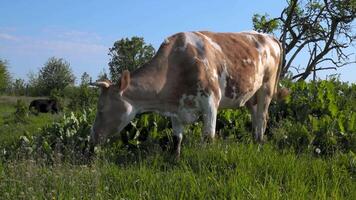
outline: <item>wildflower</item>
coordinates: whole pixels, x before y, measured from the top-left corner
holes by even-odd
[[[321,149],[320,148],[316,148],[315,151],[318,155],[319,154],[321,153]]]

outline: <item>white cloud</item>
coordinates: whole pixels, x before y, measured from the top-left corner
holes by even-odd
[[[73,30],[63,30],[49,29],[51,28],[35,31],[13,30],[6,30],[0,26],[0,58],[9,60],[11,71],[14,77],[26,78],[29,71],[35,71],[42,66],[49,57],[53,56],[63,58],[70,62],[74,73],[78,78],[85,71],[96,77],[100,70],[107,65],[108,59],[107,53],[110,45],[106,45],[98,34],[88,32]]]
[[[0,33],[0,40],[14,41],[18,41],[19,39],[19,38],[13,35],[6,33]]]
[[[51,54],[54,56],[61,56],[65,55],[76,56],[83,56],[89,58],[95,54],[101,54],[106,55],[108,48],[102,43],[101,38],[97,34],[93,33],[86,32],[74,30],[59,30],[47,28],[40,31],[35,35],[21,35],[15,36],[11,34],[3,32],[0,33],[0,41],[3,40],[5,41],[1,46],[0,52],[4,52],[18,54],[24,54],[29,55],[33,54],[37,55],[42,54]]]

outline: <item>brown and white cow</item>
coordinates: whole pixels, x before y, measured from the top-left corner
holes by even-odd
[[[215,133],[217,110],[225,108],[235,108],[247,105],[251,111],[254,136],[257,141],[262,141],[265,130],[269,104],[276,90],[281,66],[282,49],[280,43],[272,36],[255,32],[227,33],[202,32],[190,32],[178,33],[165,39],[154,58],[142,67],[131,73],[124,71],[117,86],[108,81],[97,82],[96,85],[102,88],[98,103],[97,114],[93,127],[91,137],[93,144],[97,144],[108,136],[120,132],[138,113],[152,111],[171,117],[174,136],[174,149],[179,157],[181,143],[185,124],[193,122],[201,115],[203,120],[203,136],[213,140]]]

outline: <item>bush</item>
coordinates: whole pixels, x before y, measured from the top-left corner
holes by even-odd
[[[93,88],[88,86],[89,85],[80,85],[82,86],[69,88],[65,91],[71,90],[67,93],[67,96],[69,100],[68,108],[71,110],[75,111],[86,110],[90,108],[96,107],[96,106],[98,99],[99,94],[97,88]]]
[[[289,82],[285,83],[291,91],[291,93],[286,102],[276,103],[272,104],[270,110],[270,116],[269,125],[273,130],[273,139],[280,148],[284,148],[290,145],[294,148],[300,148],[304,149],[305,145],[310,142],[309,149],[313,151],[317,155],[322,155],[326,156],[335,154],[339,150],[345,152],[351,151],[356,152],[355,140],[356,128],[356,85],[352,84],[342,83],[335,79],[330,80],[322,80],[308,83],[304,82],[291,83]],[[300,134],[305,135],[302,137],[305,144],[294,145],[289,142],[298,142]]]
[[[289,120],[285,120],[280,123],[279,127],[272,130],[273,133],[272,138],[273,141],[279,149],[287,149],[292,148],[294,149],[296,153],[300,153],[304,152],[308,150],[313,140],[313,136],[311,132],[310,133],[306,126],[298,122],[293,122]]]
[[[85,159],[84,155],[87,149],[92,122],[95,116],[95,112],[92,109],[81,113],[74,113],[72,112],[68,115],[64,115],[60,122],[55,122],[42,128],[39,133],[34,136],[27,133],[21,137],[17,145],[15,145],[15,150],[10,152],[20,152],[21,156],[30,157],[34,159],[44,159],[49,162],[52,163],[57,160],[65,160],[76,163],[81,162]],[[16,157],[19,155],[11,155]]]
[[[19,99],[16,101],[15,108],[16,109],[15,112],[11,115],[6,117],[6,118],[4,121],[5,124],[22,123],[27,123],[28,121],[28,109],[27,105],[23,100]]]

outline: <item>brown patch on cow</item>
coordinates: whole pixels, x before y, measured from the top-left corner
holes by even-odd
[[[232,95],[232,88],[235,87],[235,90],[240,93],[244,93],[252,90],[254,84],[248,79],[255,76],[256,72],[256,67],[254,62],[250,63],[243,62],[248,59],[252,61],[258,60],[259,53],[256,48],[251,48],[251,46],[257,46],[255,40],[246,40],[244,35],[224,33],[219,33],[219,34],[208,32],[201,32],[205,35],[210,38],[220,46],[224,53],[224,56],[219,60],[220,64],[217,68],[219,76],[220,76],[223,70],[224,63],[221,62],[225,61],[227,66],[227,71],[230,76],[227,85],[227,90],[225,94],[229,99]],[[265,42],[265,38],[259,41],[262,46]],[[256,40],[259,40],[257,37]]]

